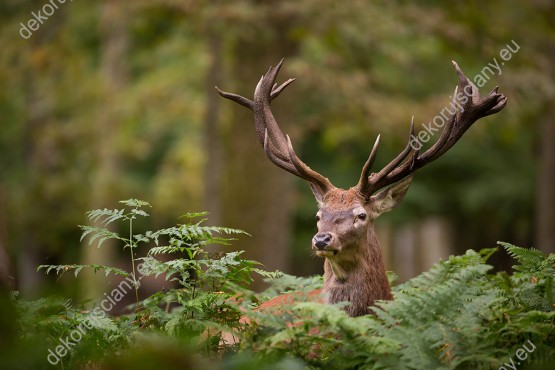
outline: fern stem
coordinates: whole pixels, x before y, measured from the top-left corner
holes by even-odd
[[[195,298],[196,286],[197,285],[193,283],[192,288],[193,286],[192,295],[192,300],[196,299]],[[192,308],[191,311],[191,320],[195,319],[194,318],[194,308]]]
[[[138,284],[136,278],[135,266],[135,262],[133,248],[133,216],[131,216],[129,226],[130,224],[129,237],[129,244],[131,255],[132,271],[132,275],[135,291],[136,301],[137,305],[139,303],[138,290]]]

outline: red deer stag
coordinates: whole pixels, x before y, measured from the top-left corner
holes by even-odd
[[[437,142],[423,153],[411,146],[411,140],[414,141],[414,117],[410,127],[409,143],[399,155],[378,172],[370,172],[376,157],[380,136],[376,140],[370,155],[363,167],[358,184],[347,190],[337,188],[325,177],[310,168],[298,158],[291,143],[289,136],[282,133],[270,108],[270,102],[295,80],[291,78],[279,86],[275,82],[283,60],[275,67],[271,67],[256,86],[253,101],[241,96],[219,90],[220,95],[248,108],[254,112],[256,134],[268,158],[277,166],[307,181],[318,203],[319,209],[316,216],[318,232],[312,239],[312,249],[316,255],[325,258],[323,299],[325,303],[351,302],[345,309],[350,316],[358,316],[368,314],[375,300],[392,300],[391,289],[386,274],[382,255],[374,228],[374,222],[381,214],[398,206],[408,189],[414,172],[445,154],[478,119],[498,112],[506,106],[507,98],[497,92],[497,87],[482,100],[476,87],[464,74],[455,62],[453,62],[458,78],[458,85],[455,89],[449,117]]]

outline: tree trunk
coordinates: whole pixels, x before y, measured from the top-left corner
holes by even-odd
[[[540,130],[541,144],[540,162],[538,178],[537,217],[537,248],[547,253],[555,253],[555,120],[552,114],[545,114],[546,121],[544,121],[543,126]]]
[[[99,116],[96,139],[99,149],[98,158],[91,188],[90,208],[109,208],[115,201],[114,196],[117,192],[119,160],[116,147],[120,121],[118,109],[117,99],[128,79],[128,74],[126,65],[128,45],[127,16],[126,4],[122,1],[107,1],[104,6],[100,21],[100,32],[103,37],[103,42],[101,52],[101,73],[106,91],[103,113]],[[110,241],[105,242],[101,248],[87,245],[86,240],[83,246],[82,264],[114,265],[116,260],[115,247]],[[94,300],[100,298],[107,288],[106,280],[103,274],[84,273],[85,284],[84,294],[86,298]],[[105,227],[101,223],[96,227]]]
[[[417,252],[418,234],[417,225],[411,224],[406,224],[401,227],[395,234],[393,238],[393,244],[394,248],[393,255],[393,262],[394,270],[397,274],[399,278],[399,282],[404,282],[416,276],[420,272],[417,266],[418,256]]]
[[[24,123],[25,127],[23,131],[23,162],[25,167],[37,172],[41,171],[36,167],[45,159],[45,155],[37,148],[36,132],[46,123],[45,111],[39,103],[41,94],[37,81],[40,79],[40,75],[32,65],[24,72],[23,80],[26,91],[26,118]],[[16,288],[22,296],[28,298],[35,297],[43,284],[42,278],[44,273],[36,271],[38,265],[45,262],[40,256],[41,246],[36,238],[37,232],[27,232],[27,228],[36,228],[39,221],[35,218],[28,217],[21,224],[22,229],[21,243],[16,251]],[[38,194],[42,185],[38,179],[29,173],[25,173],[25,180],[28,188],[23,199],[23,205],[35,204],[40,202]],[[46,41],[38,35],[32,41],[37,48]]]
[[[216,92],[214,86],[221,85],[222,58],[221,51],[221,37],[211,34],[208,38],[208,45],[211,59],[210,66],[207,72],[206,81],[207,100],[205,117],[204,132],[204,150],[206,157],[204,168],[204,210],[209,212],[208,222],[212,225],[221,225],[221,187],[222,155],[220,131],[220,105],[222,100]]]
[[[261,262],[268,271],[277,269],[287,272],[290,266],[290,244],[292,229],[293,176],[278,168],[269,161],[255,135],[253,113],[244,107],[229,102],[231,110],[230,126],[227,131],[224,161],[223,204],[223,224],[245,230],[253,236],[249,238],[242,238],[233,245],[246,251],[245,257]],[[289,41],[260,39],[237,42],[235,49],[236,59],[232,69],[232,73],[235,83],[233,91],[246,96],[252,96],[256,85],[260,77],[271,65],[275,65],[295,47]],[[273,111],[283,132],[288,132],[289,123],[295,118],[294,89],[288,89],[273,105]],[[286,65],[278,78],[282,81],[289,77]],[[271,24],[286,35],[287,25],[278,26]],[[261,283],[257,282],[254,287],[261,288]]]
[[[11,275],[11,259],[7,244],[7,233],[5,212],[6,206],[4,197],[4,193],[2,184],[0,182],[0,293],[4,287],[9,290],[14,290],[13,279]]]
[[[418,271],[426,271],[432,267],[432,265],[442,260],[447,260],[449,256],[453,253],[452,249],[453,243],[453,235],[452,228],[448,220],[443,218],[430,216],[419,223],[420,234],[419,245],[420,252],[418,254],[419,258]]]

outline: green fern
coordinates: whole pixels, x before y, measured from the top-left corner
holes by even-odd
[[[337,307],[312,303],[302,303],[280,308],[280,316],[272,312],[256,312],[250,315],[258,324],[255,331],[243,338],[243,346],[256,350],[264,358],[282,358],[288,354],[305,359],[315,368],[353,369],[487,369],[498,368],[527,340],[543,344],[543,350],[555,356],[554,350],[544,347],[555,341],[555,325],[553,307],[538,310],[524,301],[517,307],[514,303],[515,297],[507,294],[503,274],[490,275],[486,259],[493,253],[491,249],[478,253],[470,250],[464,256],[456,256],[435,265],[428,271],[394,288],[394,300],[380,303],[375,309],[375,316],[349,318]],[[549,272],[549,257],[517,251],[521,257],[519,271]],[[522,292],[532,288],[525,285],[520,277],[509,277],[513,291]],[[291,326],[287,322],[300,324]]]
[[[499,281],[504,287],[506,292],[514,296],[514,300],[515,308],[522,307],[530,307],[544,311],[551,311],[555,309],[554,303],[555,289],[554,285],[555,275],[555,254],[551,254],[546,256],[538,250],[521,248],[504,242],[499,242],[518,263],[519,264],[512,266],[515,272],[510,278],[506,278]]]
[[[53,271],[58,275],[62,275],[66,272],[73,270],[76,278],[83,268],[90,268],[94,272],[100,271],[104,271],[107,277],[110,273],[117,275],[130,278],[131,274],[119,268],[112,267],[94,264],[90,264],[80,265],[72,264],[70,265],[42,265],[38,266],[37,271],[39,271],[42,269],[46,269],[45,273],[48,274]]]
[[[528,249],[519,247],[503,242],[498,242],[498,244],[504,247],[509,255],[515,259],[519,263],[512,268],[519,273],[514,275],[518,277],[522,274],[538,274],[543,277],[546,276],[551,276],[555,275],[554,265],[555,263],[555,254],[552,254],[546,257],[541,251],[531,248]]]
[[[200,354],[216,368],[229,368],[234,362],[256,364],[257,368],[274,368],[274,364],[291,364],[297,368],[362,369],[498,369],[510,360],[523,343],[531,342],[538,348],[520,368],[531,368],[555,361],[555,342],[554,269],[555,255],[546,256],[537,250],[520,248],[506,243],[498,243],[515,259],[514,274],[500,272],[493,274],[486,260],[498,249],[492,248],[477,252],[470,250],[461,256],[453,256],[407,282],[393,287],[394,301],[377,302],[372,315],[350,318],[343,309],[346,303],[331,305],[309,302],[308,292],[322,287],[322,276],[302,278],[260,269],[257,262],[243,259],[242,252],[207,253],[205,246],[211,244],[228,245],[236,235],[247,234],[235,229],[203,226],[205,213],[186,214],[182,218],[186,223],[154,231],[133,232],[133,220],[147,216],[148,203],[134,199],[121,202],[126,208],[94,210],[87,215],[97,226],[82,226],[83,237],[99,245],[110,238],[123,248],[131,250],[131,268],[126,271],[115,267],[95,265],[42,265],[37,269],[60,275],[71,270],[76,275],[85,268],[137,279],[138,275],[164,278],[172,282],[172,287],[139,299],[120,317],[103,316],[64,360],[62,368],[82,368],[86,366],[98,366],[135,351],[146,343],[162,343],[171,347],[176,344]],[[11,299],[18,313],[17,326],[20,346],[35,347],[42,358],[57,341],[88,320],[92,308],[73,308],[67,299],[46,299],[28,302],[15,296]],[[295,294],[295,302],[258,311],[261,303],[282,293]],[[253,274],[261,275],[270,286],[261,294],[247,289]],[[223,333],[232,333],[235,337],[222,346]],[[146,257],[135,259],[134,250],[144,248]],[[118,225],[129,229],[128,237],[116,232]],[[224,361],[219,359],[223,351],[227,353]]]

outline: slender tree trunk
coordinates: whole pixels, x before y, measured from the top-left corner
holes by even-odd
[[[384,264],[387,270],[395,270],[395,266],[393,265],[394,251],[394,247],[393,238],[394,230],[391,224],[386,222],[377,222],[375,225],[376,233],[382,253],[384,260]]]
[[[221,49],[221,37],[213,34],[208,37],[208,45],[211,59],[210,66],[207,72],[206,81],[207,100],[205,117],[204,134],[204,150],[206,157],[204,169],[204,209],[209,212],[208,222],[213,225],[221,225],[221,182],[222,160],[222,153],[220,133],[220,109],[221,99],[215,90],[214,86],[221,85],[222,60]]]
[[[536,224],[536,247],[541,250],[547,253],[555,253],[555,109],[552,104],[548,104],[544,114],[545,120],[541,122],[540,135],[540,160],[538,178]],[[548,42],[545,46],[546,54],[551,62],[550,67],[544,71],[546,78],[553,80],[555,77],[555,46],[552,42]]]
[[[26,119],[24,123],[25,127],[23,135],[23,163],[26,168],[40,171],[37,167],[44,160],[44,156],[37,147],[35,134],[46,121],[45,111],[38,102],[40,101],[40,89],[36,82],[41,76],[30,64],[24,75],[24,86],[26,86]],[[16,288],[23,297],[34,297],[40,290],[42,282],[42,274],[36,271],[37,266],[44,262],[40,255],[41,247],[34,232],[26,232],[28,228],[34,228],[38,221],[34,218],[26,218],[21,226],[20,243],[16,252],[17,279]],[[38,189],[43,185],[37,182],[36,177],[26,172],[25,177],[27,187],[24,199],[24,205],[30,205],[39,202]],[[34,47],[40,47],[45,41],[38,35],[32,41]]]
[[[418,237],[417,226],[412,224],[408,224],[401,227],[395,234],[393,239],[394,247],[393,260],[394,270],[397,274],[399,278],[399,282],[404,282],[416,276],[419,272],[417,265],[418,256],[417,253],[417,247]]]
[[[421,251],[418,254],[419,258],[418,265],[418,271],[425,271],[431,268],[432,265],[442,260],[447,260],[449,256],[453,253],[452,249],[453,241],[453,235],[452,228],[448,220],[440,217],[428,217],[419,224],[420,236],[418,248]]]
[[[537,213],[537,248],[547,253],[555,253],[555,121],[553,109],[551,114],[545,114],[546,119],[540,131],[541,143],[540,164],[538,178]]]
[[[125,3],[121,1],[112,0],[105,2],[100,21],[100,32],[103,37],[103,42],[101,48],[101,73],[106,91],[103,113],[99,116],[96,141],[98,148],[98,160],[91,188],[91,208],[99,208],[110,207],[116,200],[119,165],[119,160],[117,152],[117,139],[121,121],[119,114],[117,101],[128,79],[128,73],[126,64],[128,47],[127,10]],[[108,241],[100,248],[84,244],[82,260],[83,263],[104,265],[114,265],[116,260],[113,244]],[[85,273],[85,284],[84,295],[90,299],[99,299],[106,290],[106,280],[102,274]],[[104,227],[104,225],[94,225],[98,227]]]
[[[263,263],[267,269],[287,271],[289,266],[289,253],[291,230],[293,179],[291,175],[277,168],[269,161],[256,137],[252,113],[243,107],[235,106],[231,109],[233,118],[228,136],[224,186],[224,224],[243,229],[253,236],[249,238],[243,238],[235,244],[238,248],[246,250],[246,257]],[[264,71],[268,65],[279,60],[277,56],[272,63],[267,60],[249,61],[235,66],[235,72],[240,81],[245,81],[238,85],[238,91],[245,94],[252,94],[258,74],[253,73],[254,66],[259,66]],[[278,105],[286,104],[282,96],[274,111],[283,130],[287,130],[288,114],[281,109],[276,109]]]
[[[223,224],[243,229],[253,236],[249,238],[243,238],[233,245],[246,251],[246,257],[263,263],[266,269],[288,271],[290,263],[290,251],[292,228],[292,203],[294,190],[293,176],[276,167],[269,161],[255,135],[253,113],[238,104],[226,103],[230,104],[231,114],[226,139],[223,186]],[[280,59],[294,52],[295,44],[287,40],[262,38],[254,40],[240,40],[235,46],[236,59],[232,69],[232,75],[236,83],[232,90],[246,96],[252,96],[261,74],[265,73],[270,65],[276,65]],[[289,89],[273,104],[273,111],[283,131],[287,132],[295,116],[294,89]],[[275,27],[281,34],[287,34],[287,22],[277,25],[275,20],[268,20],[268,27]],[[281,82],[289,76],[286,65],[279,78]],[[260,288],[261,284],[257,283],[254,288]]]
[[[13,281],[11,275],[11,259],[7,244],[7,235],[6,222],[5,211],[6,207],[5,202],[3,187],[0,182],[0,292],[2,287],[13,290]]]

